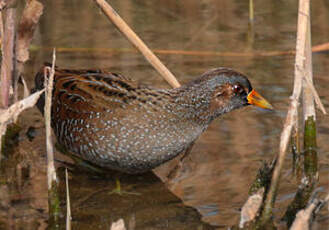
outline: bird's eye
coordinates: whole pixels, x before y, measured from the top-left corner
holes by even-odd
[[[233,88],[234,93],[238,94],[242,94],[244,91],[244,90],[241,86],[237,84],[238,85],[234,85]]]

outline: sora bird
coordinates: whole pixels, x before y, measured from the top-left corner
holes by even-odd
[[[267,109],[272,109],[271,105],[253,89],[248,79],[242,74],[228,68],[216,68],[205,73],[198,78],[178,88],[172,89],[157,89],[140,84],[118,74],[100,70],[76,70],[60,69],[56,67],[55,71],[52,104],[52,119],[51,124],[58,142],[70,152],[83,159],[99,166],[131,174],[142,173],[152,169],[168,161],[186,150],[197,139],[213,120],[223,114],[248,105],[254,105]],[[40,91],[44,86],[44,68],[35,77],[36,89]],[[44,97],[40,97],[38,104],[39,109],[43,111]]]

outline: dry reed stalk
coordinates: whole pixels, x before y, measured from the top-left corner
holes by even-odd
[[[1,48],[3,43],[4,30],[3,19],[2,8],[0,8],[0,42]]]
[[[262,223],[267,223],[270,219],[272,215],[272,211],[274,204],[277,191],[279,185],[280,175],[282,170],[283,164],[286,154],[286,152],[291,133],[293,127],[297,125],[296,120],[297,111],[299,100],[302,89],[303,83],[303,78],[308,84],[310,83],[305,76],[305,61],[307,34],[307,29],[309,24],[310,16],[310,0],[300,0],[299,3],[298,24],[297,31],[296,54],[295,65],[295,76],[293,93],[291,97],[291,101],[284,125],[281,135],[279,153],[278,161],[273,173],[271,185],[270,189],[265,201],[264,208],[261,219]],[[313,96],[316,95],[313,91]]]
[[[316,148],[316,116],[314,98],[316,98],[320,103],[317,102],[318,105],[323,112],[326,113],[324,108],[319,99],[317,94],[314,88],[313,81],[312,57],[311,44],[311,23],[308,19],[307,30],[305,48],[305,61],[303,87],[303,110],[304,132],[304,148],[303,152],[304,160],[304,172],[310,181],[311,191],[313,191],[318,175],[318,159]],[[299,208],[303,208],[306,206],[302,206]]]
[[[2,106],[6,109],[9,105],[9,101],[10,93],[12,82],[13,75],[15,67],[14,57],[15,37],[15,28],[16,8],[9,8],[5,10],[4,34],[2,41],[2,52],[1,75],[1,94]]]
[[[29,49],[33,36],[34,32],[36,28],[40,18],[43,12],[43,5],[39,2],[36,0],[29,0],[31,1],[27,1],[24,9],[18,26],[17,41],[16,51],[17,59],[18,62],[25,63],[29,58]]]
[[[290,226],[290,230],[308,230],[310,229],[309,224],[309,222],[313,213],[314,209],[317,207],[317,203],[313,203],[305,209],[301,210],[297,213],[296,218],[291,227]]]
[[[249,0],[249,23],[253,23],[254,19],[254,5],[253,0]]]
[[[58,187],[56,172],[54,162],[54,154],[53,147],[51,139],[51,106],[52,96],[53,82],[55,70],[56,53],[54,48],[53,53],[52,68],[47,67],[44,69],[45,83],[45,89],[46,87],[45,96],[45,107],[44,112],[46,131],[46,136],[47,158],[47,170],[48,192],[49,219],[48,221],[50,228],[58,229],[59,212],[60,212],[59,202]]]
[[[18,116],[21,112],[28,108],[33,107],[36,103],[40,96],[44,91],[44,90],[37,92],[15,103],[5,110],[0,110],[0,149],[2,145],[1,141],[4,134],[5,134],[7,125],[13,122],[14,122],[14,118]],[[0,156],[0,161],[1,159],[1,155]],[[1,150],[0,153],[1,154]]]
[[[249,18],[248,25],[247,42],[247,46],[248,50],[253,50],[253,46],[255,38],[255,34],[254,17],[254,4],[253,0],[249,0]]]
[[[105,14],[111,21],[126,37],[144,56],[149,62],[160,74],[171,86],[175,88],[180,87],[179,83],[175,77],[164,65],[154,54],[137,35],[124,21],[112,7],[104,0],[94,0],[102,10]]]
[[[318,106],[321,111],[325,114],[327,114],[323,104],[322,103],[318,94],[313,84],[313,78],[312,57],[312,51],[314,47],[312,49],[311,36],[311,24],[310,20],[308,20],[306,36],[305,51],[305,68],[303,78],[304,76],[303,85],[303,111],[304,123],[308,118],[313,116],[314,120],[316,119],[315,109],[314,105],[314,101]]]
[[[241,210],[240,222],[239,223],[239,228],[243,228],[245,225],[247,223],[254,220],[258,214],[261,207],[264,195],[265,190],[264,187],[260,189],[252,195],[248,197],[247,201],[244,204]]]
[[[305,55],[305,48],[307,25],[309,18],[309,10],[310,4],[309,0],[300,0],[299,3],[298,24],[297,31],[296,54],[295,65],[295,73],[294,86],[293,93],[291,97],[291,101],[284,125],[281,135],[280,142],[278,161],[275,167],[273,174],[270,188],[265,201],[264,207],[261,218],[261,223],[268,223],[272,216],[272,211],[274,204],[279,184],[280,177],[286,153],[287,148],[289,141],[292,129],[295,125],[295,120],[294,118],[297,112],[298,105],[301,92],[302,88],[302,84]]]
[[[329,42],[325,43],[313,46],[312,48],[312,52],[319,52],[329,50]]]
[[[308,118],[313,116],[314,120],[316,119],[315,109],[314,104],[314,99],[312,91],[309,86],[311,84],[307,84],[306,79],[313,85],[313,74],[312,61],[311,40],[311,31],[310,20],[308,20],[307,26],[307,30],[305,48],[305,78],[303,82],[303,114],[304,120],[305,122]]]
[[[14,75],[14,102],[18,101],[18,92],[17,94],[18,86],[18,79],[21,78],[24,88],[24,97],[27,97],[29,94],[29,90],[25,81],[23,77],[24,66],[25,62],[29,59],[29,49],[33,36],[35,30],[40,17],[43,11],[43,5],[36,0],[30,0],[32,1],[27,1],[20,20],[17,30],[17,35],[15,51],[16,59],[16,69],[15,67],[16,72]],[[18,120],[16,116],[15,121]]]
[[[124,221],[123,219],[119,219],[118,221],[112,223],[110,230],[126,230],[125,226]]]
[[[68,176],[67,167],[65,170],[66,186],[66,199],[67,197],[66,202],[67,209],[66,222],[66,230],[71,230],[71,209],[70,202],[69,187]]]
[[[52,67],[50,68],[46,67],[45,70],[45,76],[48,76],[48,78],[45,77],[45,89],[46,87],[45,96],[45,112],[44,112],[46,131],[46,135],[47,157],[47,164],[48,186],[48,190],[52,190],[53,183],[56,183],[57,179],[56,174],[54,163],[54,154],[53,147],[51,139],[51,109],[52,93],[53,85],[54,73],[55,73],[54,69],[55,65],[56,55],[55,49],[53,50],[53,54]]]
[[[18,27],[17,37],[16,44],[16,61],[17,59],[16,68],[16,74],[14,85],[14,91],[17,92],[18,84],[17,86],[18,80],[21,77],[24,70],[24,65],[27,60],[29,60],[29,49],[33,36],[33,35],[43,11],[43,5],[36,0],[27,1],[21,17]],[[15,94],[15,102],[18,97],[16,92]]]

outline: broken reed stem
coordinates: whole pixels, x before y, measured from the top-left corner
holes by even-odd
[[[43,5],[36,0],[26,1],[26,3],[17,29],[16,52],[16,70],[14,86],[14,90],[16,93],[18,86],[18,79],[21,78],[24,71],[24,65],[29,59],[29,50],[32,39],[40,18],[43,12]],[[15,102],[18,98],[18,95],[15,93]]]
[[[294,221],[289,229],[292,230],[304,230],[312,229],[312,223],[316,215],[320,210],[328,201],[329,195],[327,195],[327,196],[324,200],[316,199],[318,198],[313,198],[306,207],[298,212]]]
[[[3,145],[2,141],[3,135],[5,135],[7,125],[8,125],[13,122],[15,117],[17,117],[20,113],[26,109],[34,106],[38,100],[40,96],[44,91],[45,90],[41,90],[41,91],[35,93],[17,102],[12,105],[7,109],[3,110],[0,111],[0,163],[1,161],[1,153]]]
[[[124,225],[124,221],[122,218],[116,221],[117,222],[112,222],[110,230],[126,230],[125,223]]]
[[[67,197],[66,202],[67,209],[66,222],[66,230],[71,230],[71,213],[70,200],[69,189],[68,174],[67,167],[65,170],[66,186],[66,199]]]
[[[52,94],[54,74],[55,70],[54,69],[55,67],[56,53],[54,48],[53,53],[52,68],[50,69],[46,67],[44,70],[45,80],[45,86],[46,90],[45,95],[45,112],[44,112],[46,131],[46,135],[47,157],[47,167],[48,189],[48,196],[49,214],[49,218],[50,226],[56,228],[59,216],[59,201],[57,179],[56,172],[54,164],[54,156],[53,147],[51,139],[51,110]]]
[[[264,207],[263,211],[261,215],[261,222],[264,224],[268,223],[271,219],[272,215],[272,211],[274,204],[278,187],[283,164],[286,154],[286,152],[292,129],[296,122],[294,118],[298,107],[299,98],[301,93],[302,87],[302,82],[304,71],[305,49],[306,35],[310,9],[310,0],[300,0],[299,3],[298,23],[297,32],[296,53],[295,64],[295,76],[293,93],[291,97],[291,101],[284,125],[283,130],[281,134],[278,161],[276,165],[273,173],[272,180],[269,192],[266,198]]]
[[[15,24],[16,12],[16,8],[9,8],[5,10],[4,32],[2,39],[2,52],[1,75],[1,94],[2,106],[6,109],[9,105],[9,98],[13,75],[15,67],[14,46],[15,48]]]
[[[179,83],[174,76],[163,64],[145,44],[137,35],[124,21],[112,7],[104,0],[94,0],[102,10],[105,14],[111,21],[126,37],[144,56],[149,62],[160,74],[171,86],[175,88],[180,87]]]
[[[32,39],[40,18],[43,12],[43,6],[39,1],[35,0],[31,1],[26,1],[26,4],[24,9],[18,26],[17,41],[17,47],[16,51],[17,57],[17,61],[24,64],[25,62],[29,60],[29,49]]]
[[[54,156],[52,143],[51,138],[51,108],[52,92],[53,86],[54,72],[55,58],[56,60],[55,51],[54,49],[53,54],[52,68],[49,71],[49,68],[45,68],[45,75],[48,75],[47,82],[45,85],[46,89],[45,98],[45,112],[46,134],[47,155],[48,171],[48,189],[51,189],[52,185],[53,182],[57,180],[56,178],[56,174],[54,164]]]

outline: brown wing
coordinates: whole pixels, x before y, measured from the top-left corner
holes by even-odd
[[[91,111],[99,111],[103,109],[109,109],[113,110],[126,104],[131,100],[135,98],[134,94],[135,90],[138,86],[138,84],[121,75],[102,70],[78,70],[60,69],[56,67],[55,71],[53,97],[54,107],[63,107],[65,109],[77,112]],[[47,63],[37,74],[35,80],[36,89],[39,90],[43,88],[44,76],[44,68],[49,67]],[[43,112],[44,102],[44,97],[41,97],[38,103],[38,108]],[[58,110],[61,108],[55,108]]]

